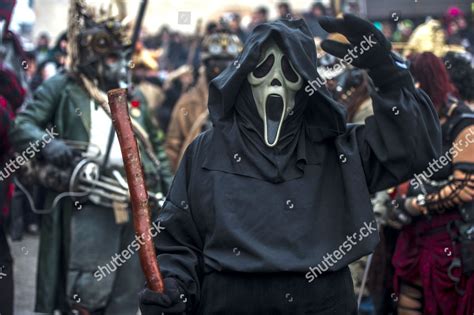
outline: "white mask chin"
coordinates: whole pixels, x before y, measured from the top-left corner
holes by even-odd
[[[263,52],[256,67],[252,72],[248,74],[247,79],[250,84],[258,113],[264,123],[264,140],[266,145],[273,148],[278,142],[283,123],[295,106],[295,93],[302,87],[303,81],[301,77],[296,71],[288,57],[283,53],[274,40],[270,39],[265,44],[262,50]]]

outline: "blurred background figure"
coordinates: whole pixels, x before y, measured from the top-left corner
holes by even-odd
[[[28,86],[31,91],[31,84],[35,75],[37,71],[37,62],[36,55],[34,51],[29,51],[25,52],[25,54],[26,59],[25,60],[28,66],[25,70],[25,79]]]
[[[392,37],[393,41],[398,42],[405,42],[409,39],[412,34],[414,26],[414,23],[410,20],[408,18],[397,23],[396,29]]]
[[[427,21],[421,24],[414,29],[412,34],[404,47],[403,53],[406,57],[414,53],[428,51],[432,52],[438,56],[442,56],[445,52],[445,46],[446,42],[445,33],[442,27],[442,23],[440,21],[433,19],[428,19]]]
[[[229,65],[234,61],[242,49],[242,44],[237,36],[228,32],[219,32],[204,37],[202,44],[201,59],[203,64],[200,70],[200,75],[197,84],[189,91],[183,94],[174,108],[167,135],[166,146],[166,150],[172,169],[176,171],[185,150],[190,143],[202,132],[210,127],[208,117],[207,101],[209,92],[208,87],[209,82],[216,77]]]
[[[226,29],[233,34],[235,34],[243,44],[246,40],[248,35],[248,33],[244,31],[241,25],[241,18],[239,14],[235,13],[226,13],[221,19],[221,23],[225,29]]]
[[[354,68],[347,71],[339,78],[339,85],[341,93],[338,97],[339,101],[345,105],[347,109],[347,118],[349,123],[364,123],[365,119],[372,115],[373,115],[372,100],[370,96],[369,78],[367,74],[364,70]]]
[[[279,1],[276,6],[278,14],[277,19],[287,19],[294,18],[290,3],[287,1]]]
[[[328,34],[320,25],[318,21],[318,17],[325,16],[327,15],[327,10],[325,6],[320,2],[314,2],[311,6],[309,11],[303,14],[303,17],[308,25],[314,37],[318,37],[321,41],[322,40],[327,38]]]
[[[164,70],[171,71],[187,63],[187,50],[185,41],[182,34],[175,32],[169,32],[167,28],[163,29],[160,37],[162,52],[160,56],[159,61],[160,67]]]
[[[434,106],[438,112],[440,117],[442,118],[447,115],[450,106],[455,100],[455,95],[457,91],[450,79],[443,62],[431,52],[422,52],[424,53],[414,55],[411,59],[413,61],[410,69],[416,80],[419,87],[428,94]]]
[[[445,23],[447,39],[447,44],[453,44],[462,46],[472,53],[474,53],[474,29],[470,28],[467,22],[463,12],[459,7],[451,6],[447,11],[445,15]]]
[[[49,51],[50,39],[49,34],[48,34],[44,32],[40,34],[37,40],[36,46],[35,49],[35,53],[37,62],[40,63],[44,62],[45,60],[49,58]]]
[[[166,78],[162,82],[165,95],[164,100],[161,106],[156,108],[156,116],[159,124],[163,131],[167,134],[173,110],[177,102],[181,96],[183,94],[193,87],[194,77],[193,68],[187,65],[184,65],[179,68],[166,74]]]
[[[36,58],[40,63],[46,60],[49,56],[49,50],[50,40],[51,40],[48,33],[42,32],[44,33],[39,34],[38,38],[36,40],[36,45],[34,51]]]
[[[474,109],[474,66],[473,68],[474,61],[472,55],[468,53],[464,54],[457,53],[453,52],[448,52],[444,58],[444,62],[449,74],[451,80],[457,89],[457,96],[467,105]]]
[[[152,49],[160,48],[162,51],[158,60],[159,63],[163,69],[167,69],[169,62],[168,58],[169,50],[171,43],[171,31],[167,26],[163,26],[160,30],[156,36],[151,37],[148,41],[150,41],[150,45],[148,47]]]
[[[55,67],[56,73],[59,72],[64,69],[66,63],[67,51],[68,41],[67,32],[62,32],[64,33],[60,34],[55,43],[55,44],[49,52],[48,57],[45,61],[46,62],[51,62],[53,63]]]
[[[252,15],[250,24],[248,26],[248,32],[250,32],[257,26],[268,21],[269,19],[269,13],[267,8],[263,6],[259,6],[261,7],[256,8]]]
[[[25,62],[25,53],[18,35],[10,28],[13,10],[16,2],[15,0],[0,0],[0,52],[2,60],[2,66],[11,70],[15,75],[22,86],[25,87],[26,83],[23,73],[23,71],[26,66]]]
[[[390,39],[392,42],[393,38],[393,28],[392,23],[389,22],[389,21],[386,21],[382,22],[378,22],[374,23],[382,32],[386,38]]]
[[[47,53],[41,61],[36,60],[36,72],[32,75],[30,83],[30,87],[32,91],[35,91],[43,82],[64,70],[66,61],[67,53],[67,33],[63,31],[59,36],[56,41],[54,46],[46,52]],[[35,55],[39,55],[38,54],[36,49]]]
[[[134,84],[134,88],[139,90],[143,94],[147,101],[149,114],[155,126],[159,129],[159,125],[154,113],[157,112],[163,103],[165,98],[163,88],[162,89],[163,83],[158,77],[159,65],[157,61],[162,52],[160,49],[154,50],[145,48],[142,41],[137,41],[136,49],[131,62],[132,74],[132,83]]]

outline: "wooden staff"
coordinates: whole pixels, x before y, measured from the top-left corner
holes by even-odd
[[[143,239],[144,243],[139,250],[139,254],[141,265],[150,289],[156,292],[163,293],[164,289],[163,279],[159,267],[151,232],[150,212],[143,168],[140,157],[129,114],[126,89],[115,89],[107,92],[114,127],[117,133],[123,159],[128,184],[130,192],[134,226],[136,234]]]

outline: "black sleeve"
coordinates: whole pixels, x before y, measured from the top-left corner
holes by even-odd
[[[368,118],[364,126],[357,129],[356,135],[367,183],[371,193],[394,186],[413,177],[413,175],[425,169],[430,161],[441,154],[441,130],[437,114],[428,96],[422,91],[414,87],[410,74],[406,71],[403,77],[390,86],[371,94],[374,110],[374,115]]]
[[[188,308],[194,307],[199,303],[200,289],[200,280],[202,265],[202,249],[203,245],[192,214],[192,206],[188,201],[187,194],[190,172],[191,163],[189,154],[185,154],[181,163],[162,209],[158,217],[159,225],[165,228],[159,235],[156,242],[159,265],[164,278],[171,277],[176,278],[182,289],[186,293]],[[193,148],[189,147],[187,153]]]

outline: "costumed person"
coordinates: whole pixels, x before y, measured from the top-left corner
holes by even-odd
[[[139,90],[144,96],[147,102],[152,120],[156,127],[160,127],[154,114],[164,102],[165,98],[164,92],[162,88],[163,83],[161,81],[158,77],[159,64],[156,60],[158,55],[156,52],[146,49],[141,41],[138,41],[136,47],[132,60],[133,64],[132,79],[135,88]]]
[[[451,80],[455,86],[457,90],[459,96],[461,100],[473,110],[474,110],[474,64],[473,55],[469,53],[462,54],[453,52],[448,52],[443,59]]]
[[[8,138],[8,133],[17,110],[22,104],[26,95],[26,91],[22,86],[21,81],[23,69],[21,66],[21,57],[23,54],[23,50],[14,33],[9,30],[9,26],[12,14],[16,1],[8,0],[2,0],[0,3],[0,293],[0,314],[9,315],[13,315],[14,296],[13,259],[7,239],[8,222],[10,221],[11,211],[11,202],[14,190],[11,160],[12,156],[11,145]]]
[[[6,227],[6,223],[9,210],[9,200],[11,199],[10,184],[3,176],[3,170],[10,155],[10,147],[8,141],[8,132],[11,121],[10,115],[5,107],[0,106],[0,164],[2,168],[0,176],[0,290],[2,293],[0,296],[0,314],[13,315],[13,309],[14,286],[13,277],[13,260],[7,238]],[[4,99],[0,97],[0,102],[4,102]]]
[[[203,66],[200,70],[200,75],[196,85],[190,90],[181,96],[174,108],[167,134],[166,143],[166,152],[173,170],[176,171],[186,148],[199,134],[209,128],[209,113],[207,107],[208,96],[209,92],[208,87],[209,82],[216,77],[229,65],[233,62],[242,49],[242,44],[237,36],[226,32],[221,32],[209,35],[203,38],[201,56]]]
[[[167,74],[164,82],[163,83],[163,88],[165,95],[164,101],[161,106],[157,108],[155,116],[156,116],[159,124],[163,131],[167,133],[173,110],[176,103],[182,95],[191,88],[194,81],[193,68],[188,65],[184,65]]]
[[[208,106],[213,127],[196,138],[186,151],[159,216],[160,223],[166,228],[156,240],[158,259],[164,280],[165,289],[163,295],[144,288],[140,296],[142,314],[174,314],[186,311],[191,314],[356,314],[357,308],[351,276],[347,265],[372,251],[379,239],[369,195],[408,179],[439,153],[441,147],[439,121],[428,97],[414,86],[412,78],[403,61],[391,53],[390,44],[371,23],[352,15],[345,15],[343,19],[321,18],[319,23],[329,33],[338,32],[347,37],[351,44],[323,41],[322,48],[341,59],[351,51],[355,57],[349,62],[358,67],[367,69],[378,90],[372,94],[374,115],[366,120],[365,125],[346,125],[344,107],[329,97],[324,85],[315,90],[308,83],[318,78],[316,50],[312,35],[303,20],[280,20],[258,26],[250,36],[239,58],[210,83]]]
[[[4,55],[0,51],[0,274],[0,291],[0,314],[4,314],[8,315],[13,314],[13,260],[7,240],[6,236],[7,224],[11,219],[11,203],[13,195],[14,187],[12,180],[13,176],[11,161],[13,157],[10,142],[9,144],[8,133],[17,109],[22,105],[26,92],[22,87],[17,79],[17,75],[4,66],[3,59]]]
[[[34,144],[42,143],[34,160],[42,166],[37,175],[42,184],[48,184],[45,209],[52,209],[41,216],[41,228],[36,295],[36,312],[51,313],[57,310],[70,313],[72,309],[85,314],[135,314],[138,309],[137,293],[143,285],[144,279],[141,275],[138,256],[135,252],[138,246],[131,220],[127,191],[120,182],[125,174],[118,140],[110,119],[106,91],[123,86],[127,77],[126,46],[131,47],[121,20],[112,14],[97,15],[96,10],[81,0],[72,0],[69,14],[68,37],[68,70],[46,81],[36,90],[33,98],[17,116],[9,137],[19,153]],[[148,116],[144,96],[132,94],[130,111],[139,141],[146,179],[151,192],[166,193],[172,179],[166,155]],[[76,177],[77,185],[69,184],[78,165],[90,165]],[[74,199],[80,191],[86,192],[80,200]],[[60,192],[67,197],[53,202]]]
[[[22,104],[25,98],[30,98],[30,94],[27,79],[27,72],[35,66],[28,62],[27,56],[20,42],[19,36],[12,31],[10,27],[11,18],[16,2],[15,0],[0,0],[0,53],[1,65],[0,76],[2,81],[0,87],[0,93],[7,101],[2,105],[6,105],[11,120],[13,120],[17,110]],[[13,182],[13,176],[8,176],[8,179],[4,181],[4,191],[8,191],[8,230],[12,241],[20,240],[23,234],[26,219],[32,218],[28,207],[18,207],[18,202],[26,199],[20,190],[15,189]],[[27,228],[33,232],[36,227],[28,221]],[[13,191],[13,197],[9,196]]]
[[[439,115],[442,129],[443,151],[440,157],[429,162],[422,172],[415,173],[415,178],[409,181],[410,187],[406,197],[397,199],[396,205],[399,210],[404,212],[410,220],[403,222],[405,226],[398,239],[393,259],[395,274],[394,284],[398,297],[398,314],[403,315],[427,314],[462,315],[474,313],[474,156],[474,113],[462,102],[449,96],[454,90],[442,61],[429,51],[414,57],[411,70],[420,87],[431,97]]]

